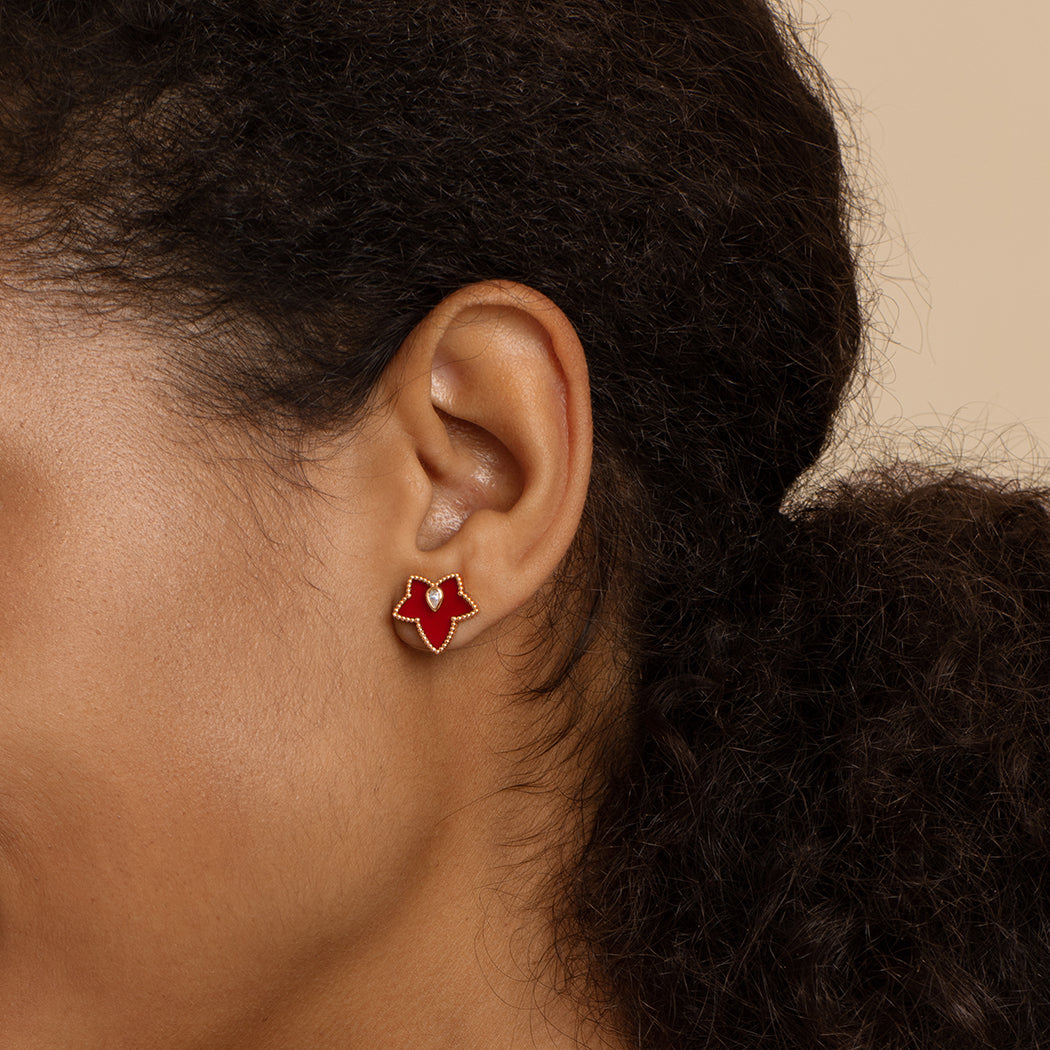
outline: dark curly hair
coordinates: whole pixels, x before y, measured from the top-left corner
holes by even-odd
[[[446,294],[477,279],[512,278],[549,295],[576,325],[594,384],[595,463],[584,528],[584,611],[560,669],[536,691],[553,692],[571,678],[592,633],[610,622],[614,579],[633,597],[622,626],[629,705],[601,776],[593,828],[559,906],[609,1014],[638,1048],[1036,1048],[1050,1029],[1050,717],[1050,536],[1044,491],[897,466],[784,499],[822,452],[865,343],[843,167],[827,86],[786,23],[759,0],[392,0],[0,0],[0,184],[5,261],[54,294],[133,315],[179,337],[174,371],[197,408],[292,436],[348,425],[407,334]]]

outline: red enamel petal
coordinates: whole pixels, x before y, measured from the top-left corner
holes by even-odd
[[[424,615],[430,615],[430,608],[426,603],[425,596],[428,589],[427,583],[418,579],[412,579],[411,584],[410,596],[404,600],[397,609],[398,615],[411,619],[419,618]]]
[[[443,612],[448,608],[450,617],[455,616],[465,616],[471,614],[474,610],[473,606],[462,597],[459,593],[456,578],[446,580],[440,585],[445,598],[439,611]]]
[[[431,612],[428,607],[424,616],[420,617],[418,621],[421,629],[427,639],[434,648],[439,648],[444,644],[452,630],[452,613],[448,612],[444,605],[436,612]]]

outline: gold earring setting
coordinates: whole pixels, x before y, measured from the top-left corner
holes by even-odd
[[[436,654],[441,653],[451,641],[459,622],[474,616],[479,612],[477,606],[464,590],[462,580],[458,573],[453,573],[434,583],[425,577],[414,575],[409,577],[404,595],[394,608],[393,615],[396,620],[415,624],[421,639],[429,650]]]

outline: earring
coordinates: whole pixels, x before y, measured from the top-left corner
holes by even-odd
[[[393,610],[394,619],[414,623],[424,644],[435,654],[442,652],[450,642],[459,621],[475,616],[478,611],[476,604],[464,591],[461,577],[456,573],[444,577],[436,584],[421,576],[413,575],[409,577],[405,593]]]

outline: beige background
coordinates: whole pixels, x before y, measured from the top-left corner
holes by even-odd
[[[787,0],[808,24],[804,36],[842,92],[860,148],[861,188],[876,199],[875,223],[863,232],[879,298],[875,308],[874,379],[869,415],[882,431],[904,431],[948,450],[998,461],[1014,456],[1050,455],[1050,62],[1050,4],[1043,0],[1005,0],[993,6],[982,0]]]

